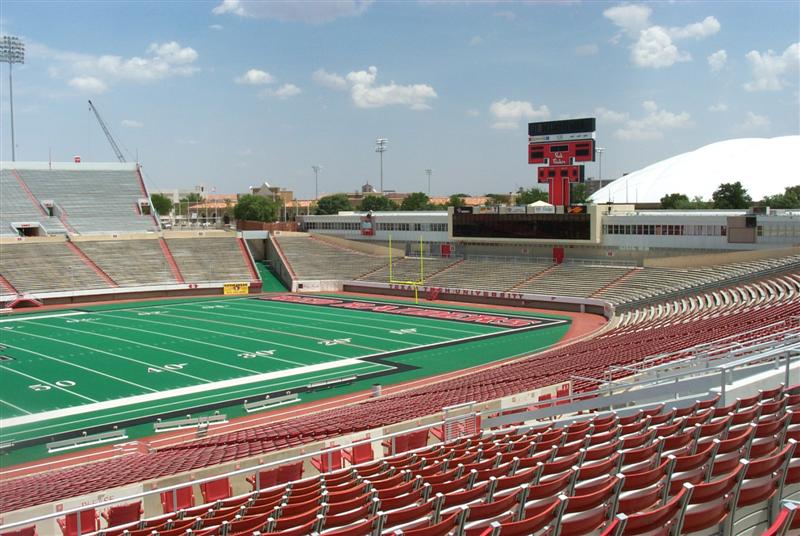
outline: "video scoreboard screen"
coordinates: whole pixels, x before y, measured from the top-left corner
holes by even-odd
[[[528,123],[529,137],[534,138],[543,138],[540,140],[530,140],[533,141],[542,141],[564,139],[583,139],[592,137],[596,129],[596,118],[581,118],[575,119]],[[589,134],[583,138],[569,137],[571,138],[564,138],[558,137],[568,135],[573,136],[577,134]]]
[[[568,240],[591,240],[591,219],[590,214],[548,214],[526,213],[487,213],[479,214],[454,211],[452,218],[452,234],[454,239],[482,238],[487,239],[509,239]]]

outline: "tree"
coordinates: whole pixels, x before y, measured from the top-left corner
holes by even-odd
[[[281,204],[278,200],[251,194],[246,194],[241,197],[234,208],[234,215],[237,220],[245,220],[267,222],[273,222],[277,220]]]
[[[199,203],[203,201],[203,197],[199,193],[195,192],[190,192],[192,193],[187,194],[184,198],[180,199],[180,203]]]
[[[351,210],[351,206],[347,194],[335,194],[322,197],[318,201],[314,213],[317,215],[325,215],[336,214],[341,211],[346,211]]]
[[[461,194],[454,194],[449,197],[446,206],[458,207],[462,207],[466,204]]]
[[[408,195],[403,201],[401,205],[401,210],[406,211],[411,211],[430,210],[430,199],[424,192],[416,192]]]
[[[396,211],[399,207],[397,203],[390,199],[382,195],[370,195],[363,198],[363,199],[358,206],[358,211]]]
[[[535,187],[526,190],[521,187],[516,191],[516,205],[526,205],[540,201],[548,201],[548,193],[543,191]]]
[[[171,200],[167,197],[159,193],[155,193],[150,196],[151,202],[153,207],[159,215],[165,216],[169,215],[172,209],[173,204]]]
[[[587,202],[587,194],[586,185],[583,183],[572,183],[571,186],[570,198],[570,202],[575,204]]]
[[[762,202],[765,206],[778,209],[793,209],[800,208],[800,185],[795,185],[797,186],[786,187],[783,194],[777,194],[773,196],[765,196]]]
[[[712,195],[713,204],[713,208],[718,209],[745,209],[751,207],[752,200],[746,189],[742,185],[740,181],[732,183],[722,183]]]
[[[502,205],[510,203],[511,195],[505,194],[487,193],[486,196],[488,198],[487,205]]]
[[[664,209],[684,209],[689,208],[690,204],[689,198],[685,194],[677,193],[674,193],[663,196],[660,200],[661,206]]]

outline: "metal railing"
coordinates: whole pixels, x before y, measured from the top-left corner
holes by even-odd
[[[377,443],[379,447],[386,445],[390,451],[389,455],[396,454],[396,441],[398,437],[425,430],[429,431],[439,427],[446,428],[450,420],[444,419],[433,423],[419,426],[388,434],[384,434],[373,438],[368,437],[345,445],[339,445],[270,462],[239,469],[208,477],[192,480],[178,484],[156,488],[111,499],[103,500],[93,504],[67,509],[30,518],[24,520],[0,525],[0,532],[12,530],[75,514],[77,523],[77,534],[82,534],[80,512],[89,509],[99,509],[143,499],[152,496],[160,496],[165,493],[172,493],[173,504],[178,504],[177,499],[178,491],[188,486],[201,485],[225,478],[255,474],[255,490],[238,496],[242,497],[261,491],[285,486],[285,484],[261,488],[261,472],[281,466],[299,462],[304,462],[313,458],[327,456],[327,467],[332,467],[334,454],[353,449],[358,446]],[[428,449],[430,445],[403,452],[409,454]],[[459,415],[453,419],[463,420],[465,415]],[[470,407],[476,402],[470,402],[465,405]],[[472,413],[476,419],[479,413]],[[464,432],[461,436],[470,435]]]

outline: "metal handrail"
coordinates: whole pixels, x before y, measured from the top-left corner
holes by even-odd
[[[443,420],[437,422],[371,438],[367,438],[344,445],[338,445],[315,451],[227,472],[212,476],[132,494],[117,498],[107,499],[91,505],[85,505],[47,514],[24,520],[0,525],[0,531],[6,531],[52,519],[64,517],[71,514],[76,514],[89,508],[98,509],[121,503],[129,502],[158,494],[171,492],[176,495],[178,490],[186,487],[208,483],[223,478],[256,473],[256,491],[263,491],[260,487],[260,471],[309,459],[318,456],[328,455],[330,463],[333,453],[350,449],[357,446],[390,440],[393,452],[395,445],[394,441],[397,437],[424,430],[429,430],[443,425],[447,421]],[[429,445],[418,449],[406,451],[412,453],[427,449]],[[262,489],[286,486],[282,484]],[[80,514],[76,518],[80,525]],[[476,412],[476,416],[481,414]]]

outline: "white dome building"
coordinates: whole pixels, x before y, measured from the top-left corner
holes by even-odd
[[[786,187],[800,184],[800,136],[785,136],[773,138],[742,138],[718,142],[666,159],[624,176],[595,192],[589,199],[596,203],[634,203],[658,203],[663,196],[674,193],[683,193],[691,199],[698,195],[707,201],[720,184],[739,181],[754,200],[761,200],[764,196],[782,193]]]

